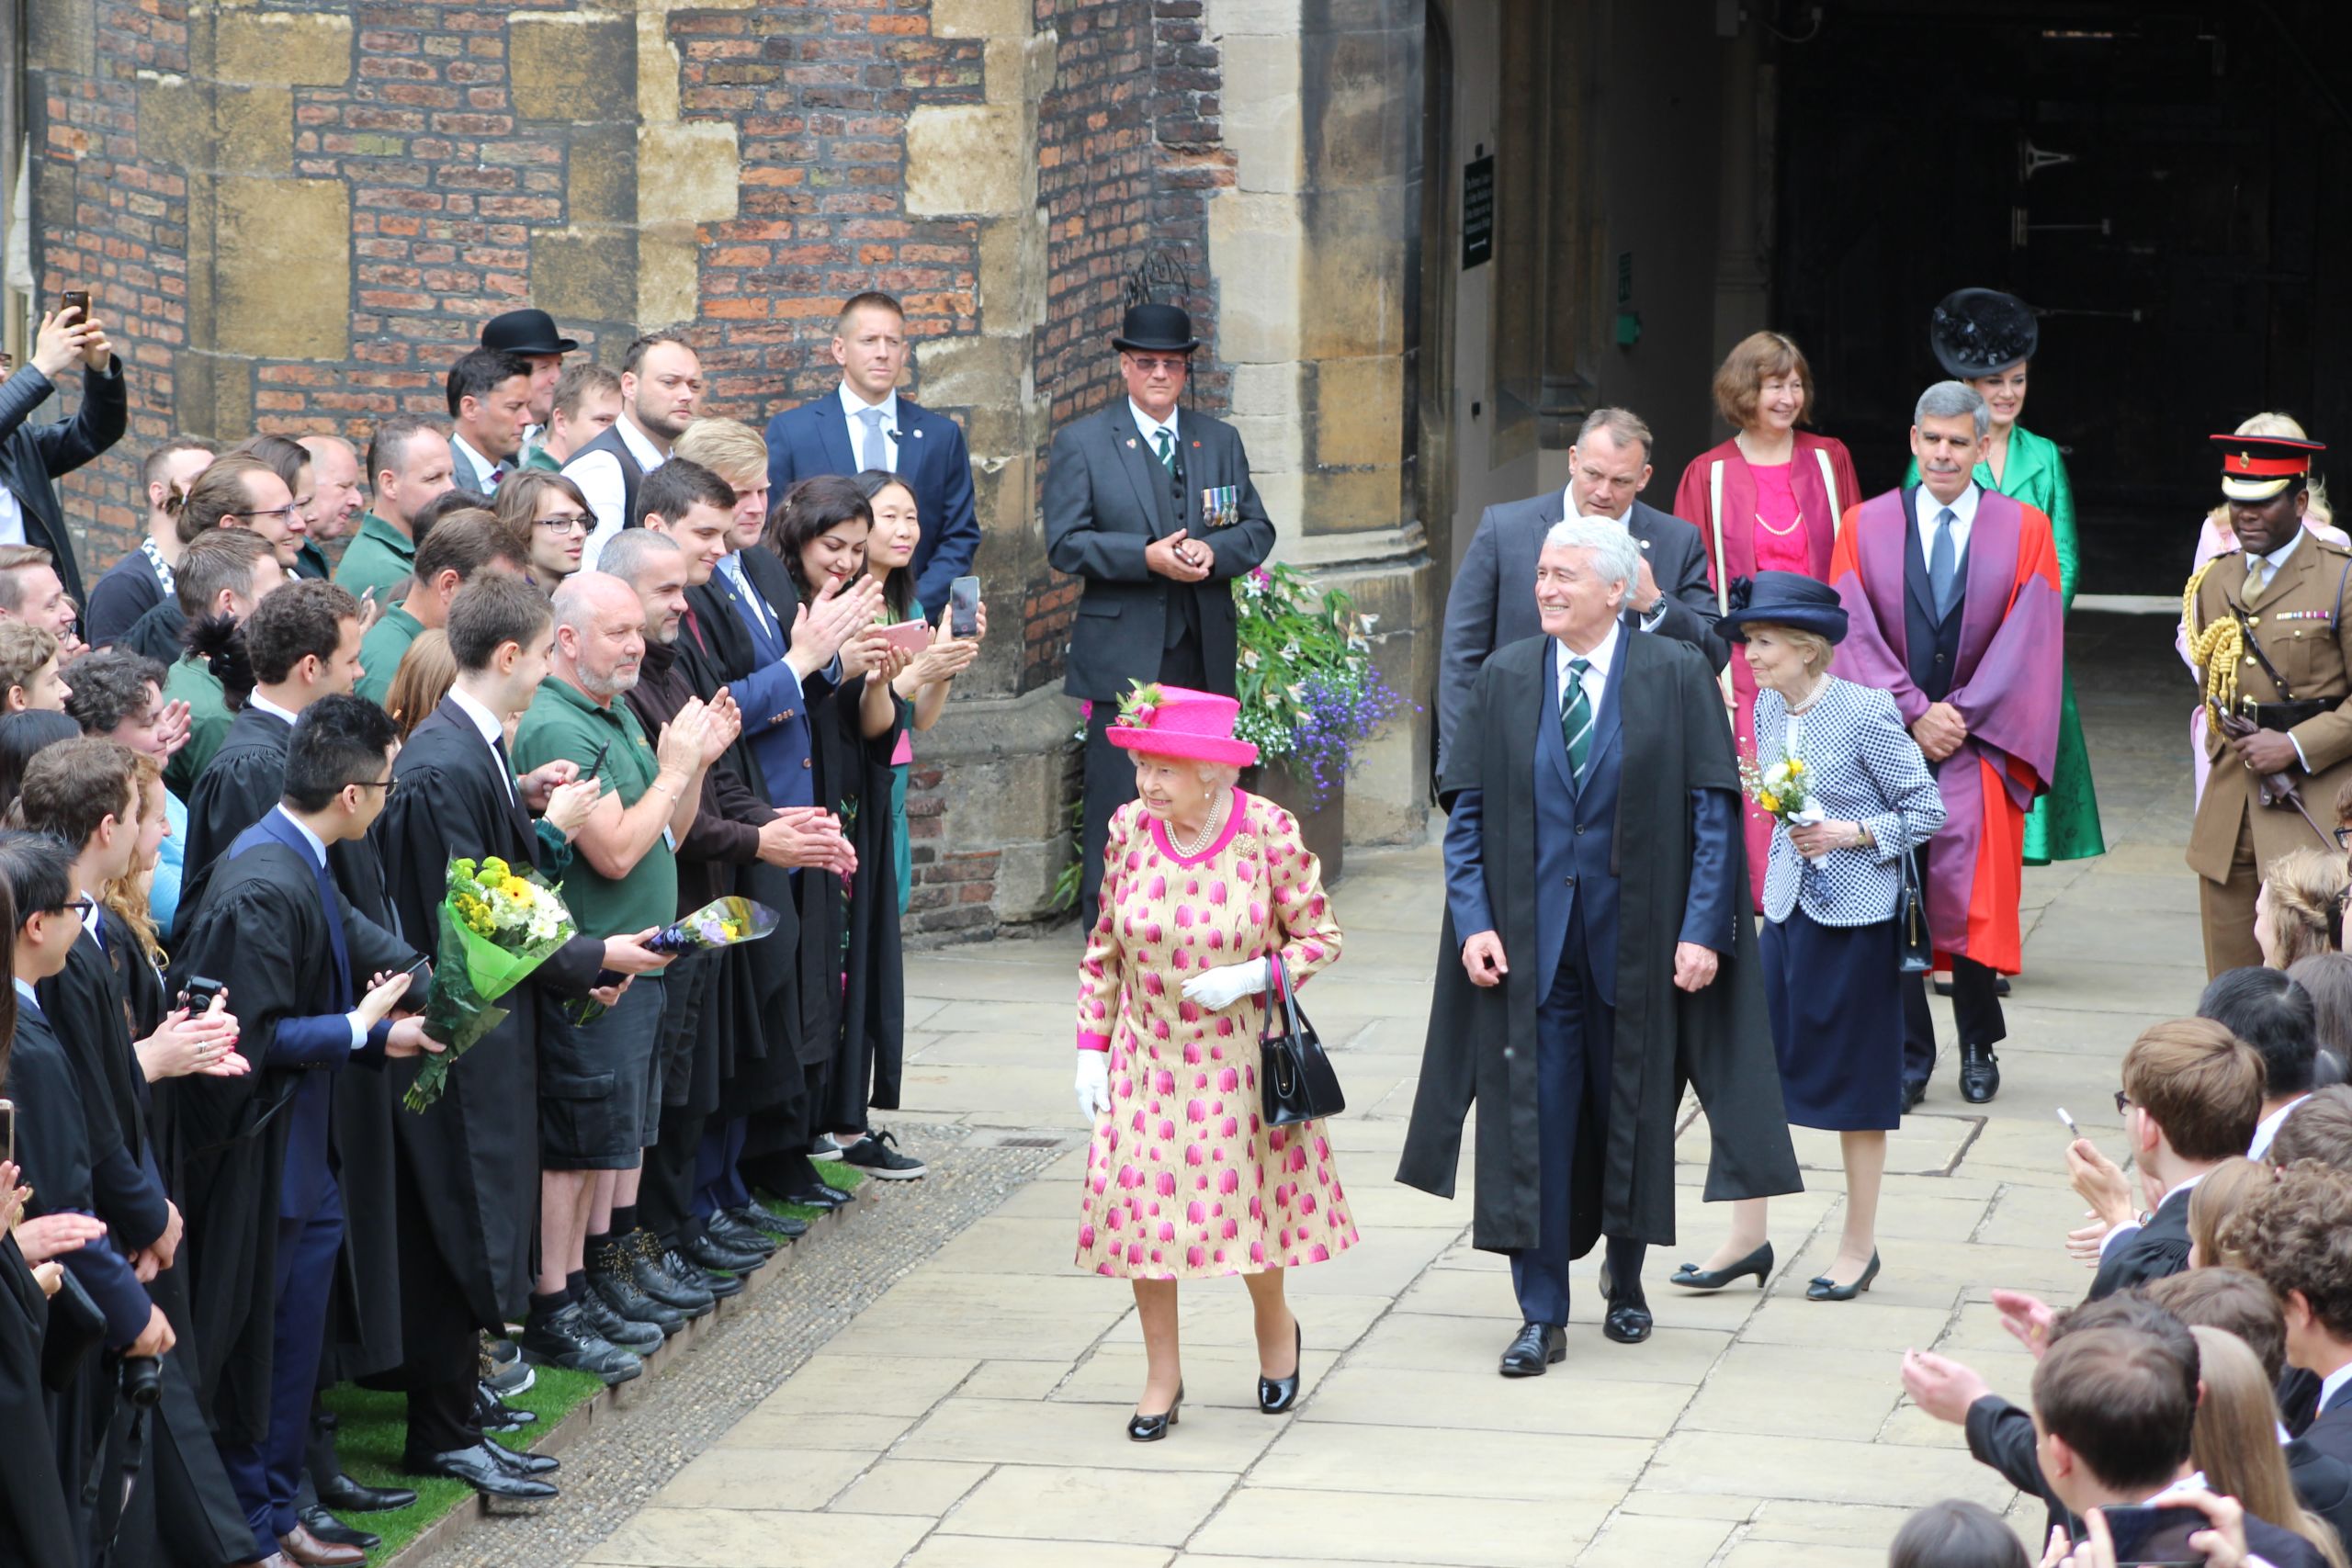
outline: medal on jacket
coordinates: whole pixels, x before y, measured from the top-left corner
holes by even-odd
[[[1201,493],[1201,509],[1202,522],[1206,529],[1213,530],[1235,525],[1238,520],[1238,492],[1237,485],[1204,488]]]

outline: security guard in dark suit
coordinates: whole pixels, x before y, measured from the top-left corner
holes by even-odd
[[[1236,694],[1236,619],[1229,581],[1262,563],[1274,543],[1274,530],[1253,487],[1244,444],[1230,424],[1177,406],[1197,341],[1185,310],[1168,304],[1130,306],[1114,340],[1128,396],[1058,431],[1050,450],[1043,496],[1048,559],[1056,569],[1085,580],[1067,655],[1065,692],[1092,703],[1086,744],[1081,911],[1085,931],[1095,926],[1108,821],[1118,807],[1135,798],[1134,761],[1106,739],[1118,701],[1137,682],[1160,682],[1231,696]]]

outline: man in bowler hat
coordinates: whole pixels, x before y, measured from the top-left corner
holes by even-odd
[[[1081,910],[1084,931],[1095,925],[1108,820],[1119,806],[1136,797],[1133,763],[1106,739],[1118,702],[1135,682],[1156,682],[1236,695],[1237,632],[1229,581],[1259,565],[1272,550],[1275,532],[1255,490],[1242,440],[1229,423],[1178,406],[1197,340],[1186,311],[1177,306],[1148,303],[1129,306],[1114,344],[1127,396],[1057,431],[1049,454],[1043,497],[1048,558],[1056,569],[1085,581],[1067,651],[1065,692],[1091,703],[1086,741]]]
[[[562,371],[564,356],[580,346],[577,341],[560,334],[549,313],[534,307],[500,313],[484,323],[480,347],[521,357],[531,366],[528,413],[529,423],[525,433],[524,451],[526,455],[537,447],[551,417],[556,387]]]

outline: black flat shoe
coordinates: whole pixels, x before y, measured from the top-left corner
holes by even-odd
[[[763,1266],[768,1261],[766,1254],[740,1249],[707,1229],[702,1235],[680,1240],[673,1248],[677,1254],[707,1271],[741,1276]]]
[[[1163,1439],[1172,1426],[1178,1423],[1183,1391],[1181,1382],[1176,1395],[1166,1411],[1154,1415],[1134,1414],[1127,1425],[1127,1434],[1132,1441],[1149,1442]]]
[[[1853,1301],[1857,1295],[1869,1290],[1880,1271],[1880,1257],[1874,1249],[1870,1260],[1862,1273],[1853,1283],[1842,1286],[1832,1283],[1827,1277],[1819,1277],[1811,1281],[1806,1292],[1806,1298],[1811,1301],[1839,1302]]]
[[[1646,1340],[1651,1335],[1654,1320],[1636,1280],[1633,1291],[1621,1292],[1612,1280],[1610,1269],[1605,1261],[1600,1274],[1600,1285],[1608,1304],[1602,1325],[1603,1337],[1621,1344],[1636,1344]]]
[[[1923,1100],[1928,1086],[1928,1080],[1924,1079],[1906,1083],[1903,1086],[1901,1111],[1905,1114],[1916,1109]]]
[[[673,1247],[660,1254],[661,1268],[678,1281],[697,1287],[715,1300],[729,1298],[741,1294],[744,1289],[743,1280],[730,1272],[716,1272],[703,1269]]]
[[[513,1502],[546,1501],[560,1495],[557,1487],[546,1481],[512,1472],[488,1450],[499,1445],[482,1443],[468,1449],[432,1455],[409,1455],[402,1460],[401,1469],[410,1473],[436,1476],[460,1481],[485,1496]]]
[[[854,1195],[846,1190],[818,1182],[805,1189],[781,1195],[783,1201],[790,1204],[824,1210],[832,1210],[843,1207],[854,1201]]]
[[[356,1482],[346,1474],[337,1474],[317,1483],[315,1489],[322,1507],[335,1513],[388,1511],[410,1506],[416,1502],[416,1493],[411,1489],[399,1487],[371,1487]]]
[[[1286,1413],[1295,1404],[1299,1393],[1303,1369],[1303,1328],[1295,1318],[1295,1361],[1293,1373],[1284,1378],[1270,1379],[1261,1375],[1258,1380],[1257,1393],[1259,1407],[1263,1414],[1275,1415]]]
[[[376,1534],[344,1524],[324,1507],[316,1506],[298,1510],[298,1522],[314,1537],[330,1544],[370,1551],[381,1544],[381,1538]]]
[[[1747,1256],[1722,1269],[1711,1270],[1702,1269],[1690,1263],[1683,1263],[1669,1279],[1669,1284],[1696,1292],[1716,1292],[1752,1275],[1760,1290],[1765,1288],[1770,1274],[1775,1264],[1775,1256],[1769,1239]]]
[[[1989,1045],[1970,1046],[1963,1044],[1959,1083],[1964,1100],[1972,1104],[1982,1104],[1991,1101],[2001,1085],[1996,1055]]]
[[[772,1256],[783,1244],[782,1238],[746,1224],[731,1213],[722,1213],[713,1215],[706,1224],[706,1235],[738,1251],[756,1253],[763,1257]]]
[[[775,1214],[757,1203],[723,1212],[742,1225],[766,1233],[770,1236],[794,1241],[808,1232],[808,1221],[796,1216]]]
[[[1525,1323],[1501,1356],[1498,1370],[1503,1377],[1522,1378],[1544,1375],[1549,1364],[1564,1361],[1566,1355],[1566,1342],[1564,1327],[1531,1322]]]

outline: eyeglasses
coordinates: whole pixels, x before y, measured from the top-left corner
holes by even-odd
[[[1147,375],[1161,371],[1175,375],[1183,372],[1188,367],[1188,359],[1182,356],[1152,356],[1130,355],[1129,359],[1136,367]]]
[[[2113,1096],[2115,1107],[2119,1115],[2127,1112],[2133,1103],[2125,1090],[2120,1089],[2115,1091]]]
[[[558,532],[568,532],[586,529],[592,521],[587,513],[571,513],[555,514],[535,520],[535,525]]]
[[[250,519],[274,518],[284,524],[290,524],[300,516],[300,509],[298,504],[290,502],[287,505],[279,508],[261,511],[231,512],[225,515]]]
[[[2352,826],[2339,826],[2332,829],[2332,835],[2339,850],[2352,851]]]
[[[397,783],[396,777],[377,781],[352,781],[352,787],[367,787],[380,788],[385,791],[387,799],[394,790]]]
[[[77,922],[86,922],[96,908],[96,901],[87,896],[70,901],[60,907],[60,910],[73,915]]]

